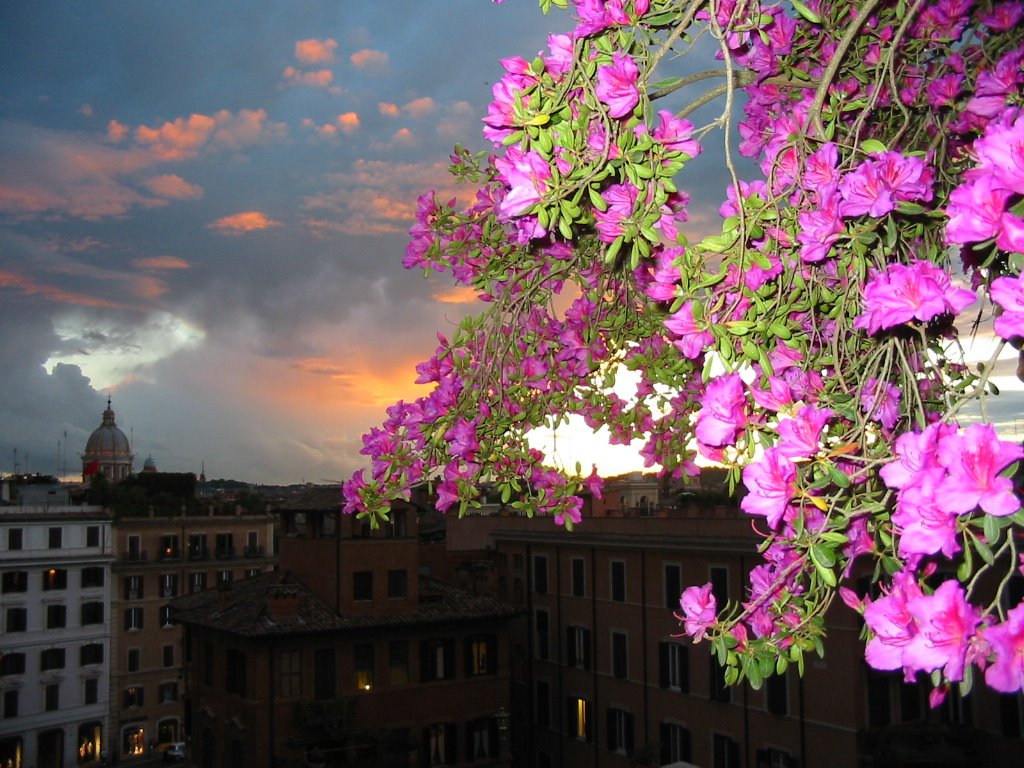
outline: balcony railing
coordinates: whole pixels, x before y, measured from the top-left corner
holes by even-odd
[[[249,545],[244,548],[244,556],[250,558],[263,556],[265,552],[265,548],[263,546]]]
[[[188,555],[188,559],[191,561],[204,561],[210,559],[210,552],[208,547],[202,546],[203,547],[194,546],[189,548]]]
[[[129,550],[122,553],[122,560],[130,562],[143,562],[148,560],[148,556],[146,550]]]
[[[160,561],[176,561],[181,559],[179,550],[175,547],[168,547],[160,550],[159,557]]]
[[[218,547],[215,552],[215,558],[219,560],[224,560],[235,559],[236,555],[236,549],[233,547]]]

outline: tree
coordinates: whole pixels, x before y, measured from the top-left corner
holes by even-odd
[[[407,267],[443,271],[476,290],[484,306],[416,370],[431,394],[390,408],[385,423],[363,437],[370,466],[345,484],[346,510],[378,522],[415,483],[433,482],[441,509],[472,507],[484,480],[495,484],[506,501],[571,528],[580,522],[580,490],[600,491],[600,478],[551,469],[525,439],[529,430],[579,413],[591,427],[609,426],[613,441],[645,440],[644,459],[664,473],[693,473],[697,455],[720,464],[747,490],[740,505],[763,529],[762,556],[742,603],[717,607],[708,585],[684,590],[679,618],[694,642],[707,638],[731,681],[760,682],[822,647],[825,612],[837,595],[865,617],[866,660],[875,668],[931,673],[938,703],[951,683],[969,689],[974,670],[999,692],[1024,690],[1024,606],[1005,603],[1006,586],[1024,564],[1018,549],[1024,515],[1011,475],[1024,452],[985,423],[957,424],[964,407],[989,396],[996,353],[1024,337],[1024,137],[1022,3],[966,0],[760,3],[755,0],[573,0],[575,29],[549,37],[549,49],[532,59],[508,58],[483,125],[494,152],[482,157],[456,147],[451,173],[477,187],[469,205],[422,196],[405,259]],[[721,130],[728,175],[720,231],[697,242],[687,240],[686,166],[712,139]],[[970,311],[975,330],[994,331],[999,343],[991,361],[969,370],[955,324]],[[841,585],[854,567],[873,569],[880,596],[858,595]],[[640,374],[635,397],[623,400],[610,387],[621,367]],[[713,103],[719,112],[699,128],[687,119]],[[740,179],[740,156],[755,162],[761,178]],[[701,55],[718,62],[705,70],[688,63]],[[540,0],[544,12],[569,0]]]

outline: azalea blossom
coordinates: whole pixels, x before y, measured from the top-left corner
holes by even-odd
[[[903,666],[909,670],[930,672],[942,668],[944,680],[951,682],[957,682],[963,679],[964,668],[969,644],[981,620],[979,610],[968,603],[962,585],[954,579],[946,580],[932,595],[920,595],[909,600],[906,607],[907,612],[913,619],[918,631],[910,639],[903,651],[902,660]]]
[[[1007,339],[1024,336],[1024,273],[1015,277],[999,277],[992,282],[990,290],[990,296],[993,302],[1001,308],[1002,312],[996,318],[994,324],[994,330],[1000,337]]]
[[[864,290],[863,299],[864,312],[855,319],[853,327],[866,329],[870,334],[915,320],[926,322],[946,313],[955,315],[975,301],[975,293],[954,285],[946,273],[929,261],[916,260],[907,265],[891,264],[883,272],[875,271]]]
[[[744,385],[738,374],[733,373],[720,376],[708,383],[701,401],[702,406],[697,416],[695,431],[698,440],[708,445],[718,447],[734,444],[738,434],[747,423],[746,404]]]
[[[743,481],[748,491],[739,504],[747,514],[765,517],[771,529],[777,528],[787,510],[796,491],[796,465],[777,448],[772,447],[766,450],[761,459],[746,466],[743,472]]]
[[[945,436],[938,446],[938,459],[948,469],[949,477],[943,481],[938,497],[938,503],[945,510],[955,513],[969,512],[978,506],[987,513],[996,516],[1008,516],[1020,509],[1020,500],[1015,492],[1012,479],[998,475],[1006,467],[1024,456],[1024,450],[1018,444],[1000,440],[993,426],[989,424],[970,424],[962,435]]]
[[[608,114],[615,119],[630,114],[639,101],[639,92],[637,84],[639,70],[634,60],[627,54],[618,50],[613,56],[613,62],[598,68],[595,92],[599,100],[608,106]]]
[[[982,636],[992,650],[996,660],[984,670],[986,683],[994,689],[1003,693],[1011,693],[1024,691],[1024,602],[1007,612],[1007,621],[985,628],[982,632]]]
[[[717,601],[712,591],[712,583],[707,583],[702,586],[690,586],[681,594],[679,602],[684,618],[684,631],[692,638],[693,642],[699,642],[704,636],[709,627],[715,622],[717,607]]]

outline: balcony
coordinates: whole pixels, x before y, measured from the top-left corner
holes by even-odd
[[[263,557],[265,553],[265,548],[261,546],[250,545],[245,547],[244,552],[244,557],[249,558],[254,558]]]
[[[121,559],[126,562],[144,562],[148,561],[148,556],[146,550],[129,550],[122,553]]]
[[[160,561],[177,561],[181,559],[180,553],[177,547],[166,547],[160,550],[159,557]]]
[[[190,546],[188,552],[188,561],[205,561],[210,559],[210,552],[207,546]]]
[[[215,558],[218,560],[232,560],[236,558],[236,549],[233,547],[218,547],[215,552]]]

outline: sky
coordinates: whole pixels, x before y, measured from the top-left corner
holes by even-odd
[[[270,484],[341,481],[362,464],[360,435],[383,418],[386,405],[425,394],[414,382],[414,364],[433,352],[436,332],[449,330],[472,306],[450,282],[403,270],[401,262],[417,196],[430,188],[449,189],[448,155],[456,142],[482,150],[481,123],[503,56],[532,56],[546,47],[546,35],[573,26],[565,13],[544,17],[534,1],[440,0],[418,4],[402,0],[239,0],[155,2],[37,0],[0,4],[0,432],[0,472],[77,473],[87,437],[99,424],[109,396],[119,425],[132,438],[137,470],[150,455],[159,469]],[[691,216],[694,227],[710,221],[726,180],[711,151],[700,184],[714,196],[695,195]],[[639,466],[627,448],[605,472]]]

